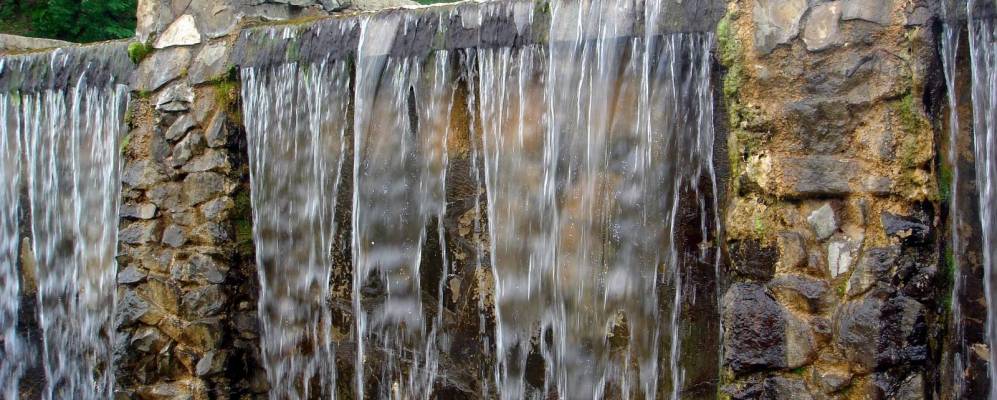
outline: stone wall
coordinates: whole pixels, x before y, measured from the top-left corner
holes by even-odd
[[[739,0],[730,3],[727,16],[718,26],[718,57],[726,69],[722,87],[730,130],[728,143],[732,168],[726,223],[731,284],[724,297],[724,395],[735,399],[928,398],[937,396],[943,335],[949,306],[950,272],[940,256],[944,237],[937,234],[941,221],[935,147],[941,92],[931,1],[855,0],[809,2],[805,0]]]

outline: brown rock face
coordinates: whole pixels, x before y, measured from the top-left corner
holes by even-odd
[[[934,168],[936,133],[930,120],[936,115],[935,35],[930,27],[910,23],[910,14],[930,5],[924,2],[846,0],[814,3],[755,0],[730,1],[727,16],[718,26],[718,55],[724,67],[723,89],[730,132],[731,188],[725,228],[733,285],[727,290],[724,315],[725,367],[733,373],[723,388],[733,398],[926,398],[941,378],[938,340],[944,320],[938,306],[950,289],[936,271],[939,256],[935,214],[939,208]],[[745,249],[777,248],[777,256],[755,249],[753,257],[744,257]],[[761,268],[771,258],[775,268]]]

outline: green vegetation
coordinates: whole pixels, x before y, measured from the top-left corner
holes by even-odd
[[[135,29],[137,0],[6,0],[0,3],[0,32],[28,36],[57,39],[81,43],[132,37]]]
[[[152,51],[152,47],[140,42],[133,42],[128,45],[127,49],[130,59],[136,64],[138,64]]]

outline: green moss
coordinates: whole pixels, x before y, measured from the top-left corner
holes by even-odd
[[[253,242],[253,231],[251,201],[249,193],[245,191],[241,191],[236,194],[234,198],[235,205],[233,215],[233,223],[236,235],[236,251],[244,256],[248,256],[254,253]]]
[[[766,228],[763,222],[761,217],[755,214],[753,223],[755,232],[758,236],[763,238],[766,237],[765,232],[766,232]]]
[[[795,375],[802,376],[806,372],[807,368],[807,366],[802,366],[792,369],[790,372]]]
[[[138,64],[147,56],[152,52],[152,48],[146,44],[141,42],[133,42],[128,45],[127,50],[129,57],[133,63]]]
[[[941,163],[939,170],[938,184],[939,188],[939,200],[946,203],[950,201],[952,196],[951,189],[953,174],[950,166],[945,163]]]
[[[921,132],[927,124],[919,113],[915,109],[915,104],[913,95],[909,90],[900,100],[898,109],[901,121],[901,126],[905,133],[912,134],[916,134]]]
[[[130,141],[132,137],[131,133],[126,133],[124,137],[122,139],[120,145],[120,154],[123,155],[127,149],[130,143]]]

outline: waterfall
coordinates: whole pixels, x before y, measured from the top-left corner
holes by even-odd
[[[953,393],[963,393],[965,384],[963,373],[965,362],[966,346],[962,322],[961,293],[964,279],[959,266],[959,256],[962,252],[960,245],[959,228],[961,224],[958,199],[958,192],[960,175],[959,170],[958,143],[959,127],[958,106],[956,88],[956,63],[960,32],[960,26],[950,20],[955,12],[956,1],[942,1],[942,11],[943,27],[940,48],[946,85],[948,89],[946,97],[949,109],[949,130],[947,162],[952,171],[949,183],[949,221],[950,230],[949,247],[951,254],[953,277],[951,299],[951,322],[954,330],[953,336],[957,346],[952,361]]]
[[[986,337],[987,344],[990,349],[997,348],[997,287],[995,284],[994,263],[997,259],[997,247],[994,242],[997,238],[997,224],[993,223],[997,215],[997,162],[993,157],[997,157],[997,25],[991,16],[976,17],[977,7],[985,7],[984,2],[969,0],[967,8],[972,78],[973,123],[976,178],[979,195],[984,277],[984,287],[987,306]],[[997,377],[997,353],[991,351],[988,365],[991,382]],[[997,399],[997,385],[990,385],[989,399]]]
[[[19,237],[18,224],[20,205],[19,201],[21,156],[20,147],[20,119],[17,95],[10,93],[0,93],[0,180],[3,186],[0,190],[0,335],[3,339],[3,346],[0,350],[0,394],[4,399],[18,399],[18,383],[26,365],[22,361],[24,351],[16,328],[20,305],[20,279],[17,262]],[[0,59],[0,75],[5,72],[5,60]]]
[[[709,33],[664,33],[655,28],[664,13],[659,2],[593,0],[552,3],[550,9],[528,2],[470,4],[444,12],[413,14],[391,12],[322,21],[310,27],[263,27],[243,32],[239,42],[263,45],[236,47],[242,62],[242,102],[248,136],[264,362],[271,385],[270,398],[305,398],[313,389],[329,398],[344,390],[357,398],[433,398],[441,380],[478,369],[480,396],[504,398],[682,397],[685,376],[681,339],[696,334],[683,326],[682,305],[699,300],[686,295],[692,284],[683,279],[694,261],[715,263],[719,247],[711,242],[717,222],[716,181],[712,165],[713,113]],[[451,240],[474,242],[476,257],[462,260],[478,282],[481,367],[444,363],[454,338],[446,319],[451,270],[459,264],[450,258]],[[453,157],[465,157],[480,195],[474,197],[473,237],[452,239],[449,184]],[[337,228],[348,228],[351,267],[332,257]],[[349,305],[329,287],[332,271],[350,270]],[[679,231],[691,229],[705,242],[687,243]],[[351,309],[351,318],[330,318],[329,310]],[[468,143],[470,149],[452,152],[454,142]],[[335,370],[351,363],[354,371]],[[466,106],[466,117],[453,111]],[[543,362],[538,371],[529,360]]]
[[[3,74],[10,80],[26,77],[20,91],[4,93],[0,98],[3,156],[1,169],[4,180],[2,242],[4,313],[0,321],[5,339],[2,366],[5,395],[16,398],[18,370],[9,363],[25,365],[24,359],[9,359],[30,354],[18,354],[18,337],[11,333],[17,296],[16,252],[19,180],[26,181],[31,216],[30,227],[33,251],[36,259],[38,321],[42,331],[42,353],[40,357],[45,375],[44,399],[104,399],[112,397],[114,327],[112,321],[114,311],[118,210],[120,183],[118,142],[124,130],[124,113],[128,97],[127,87],[115,83],[113,68],[80,55],[78,49],[52,51],[48,54],[13,57],[0,61]],[[24,172],[18,168],[19,149],[24,149]]]

